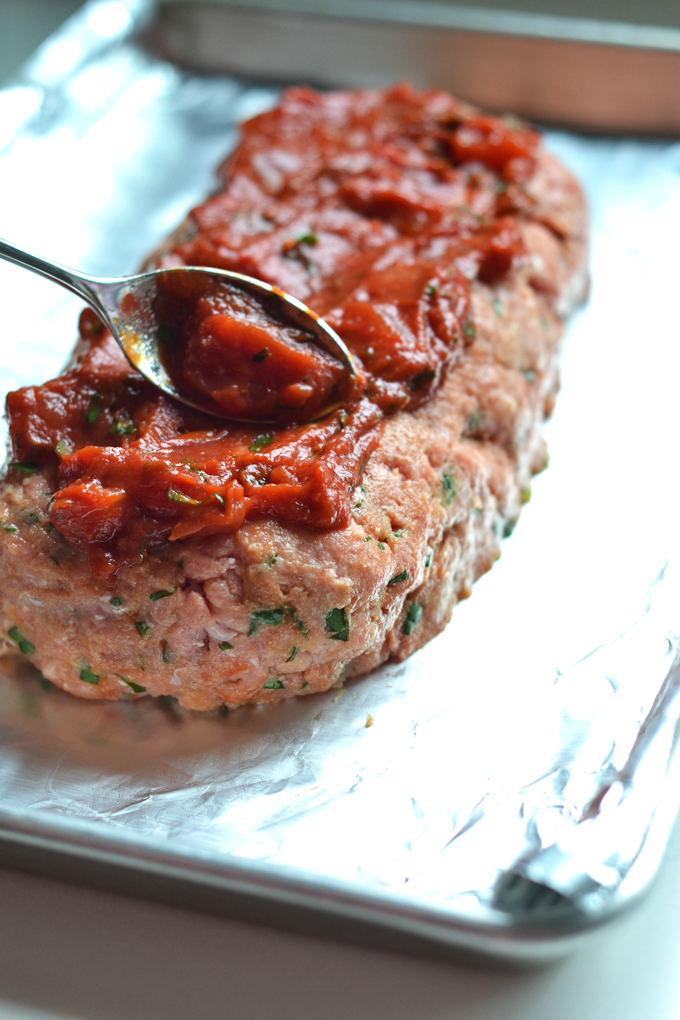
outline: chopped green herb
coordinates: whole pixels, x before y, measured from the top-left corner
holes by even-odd
[[[213,492],[212,495],[218,502],[222,507],[223,509],[225,506],[225,502],[223,497],[219,493]]]
[[[167,498],[174,501],[195,505],[199,505],[200,501],[192,498],[177,490],[171,487],[168,487],[167,492]]]
[[[284,619],[284,607],[280,607],[275,609],[258,611],[252,613],[248,636],[255,634],[261,624],[277,626],[283,623]]]
[[[190,470],[197,475],[202,483],[205,484],[207,483],[208,479],[207,475],[200,469],[194,465],[187,459],[183,462],[186,463]]]
[[[493,308],[495,312],[498,317],[503,317],[503,307],[501,302],[499,298],[495,298],[493,301]]]
[[[136,431],[134,424],[130,419],[122,418],[113,422],[108,431],[109,434],[130,435]]]
[[[372,536],[366,536],[363,541],[366,542],[374,541]]]
[[[525,370],[523,374],[527,382],[531,384],[535,381],[536,375],[533,370]]]
[[[295,610],[292,607],[286,606],[285,610],[290,619],[291,623],[304,635],[308,635],[308,629],[303,622],[297,615]]]
[[[31,525],[39,524],[39,517],[33,512],[28,512],[26,515],[26,522]]]
[[[264,361],[268,357],[270,356],[270,351],[265,347],[254,355],[253,354],[252,361],[258,364]]]
[[[18,645],[21,652],[25,655],[31,655],[35,650],[35,646],[29,640],[24,637],[16,626],[8,631],[8,636]]]
[[[438,286],[437,282],[432,281],[426,286],[425,291],[428,296],[433,296],[437,293]]]
[[[409,570],[405,570],[394,577],[388,582],[388,586],[400,583],[408,579],[409,577]]]
[[[294,646],[291,652],[291,653],[285,661],[290,662],[294,660],[299,650],[299,646]]]
[[[403,631],[404,635],[410,635],[422,616],[423,612],[423,607],[420,605],[415,603],[411,603],[406,614],[403,627]]]
[[[398,538],[402,537],[405,533],[406,528],[401,528],[396,531],[393,531],[391,537],[394,538]]]
[[[483,417],[481,411],[477,410],[470,417],[468,421],[467,428],[467,432],[474,432],[480,427]]]
[[[123,605],[123,598],[119,596],[113,596],[109,601],[111,606],[115,607],[119,607]]]
[[[134,693],[138,694],[145,693],[147,689],[143,686],[137,684],[124,678],[125,677],[120,677],[131,689]]]
[[[297,239],[297,244],[305,244],[313,246],[318,243],[318,237],[312,232],[306,232]]]
[[[524,504],[528,503],[531,499],[531,489],[527,487],[521,489],[520,494],[521,503]]]
[[[433,551],[430,547],[428,550],[428,554],[424,565],[427,568],[431,566],[433,557]]]
[[[55,447],[55,452],[60,456],[65,456],[71,453],[71,449],[67,442],[63,440],[59,440]]]
[[[498,181],[495,185],[495,189],[494,189],[497,194],[503,194],[507,189],[507,182],[503,181]]]
[[[222,641],[224,642],[220,642],[218,647],[222,651],[230,650],[234,647],[233,646],[229,641]]]
[[[173,328],[166,324],[158,326],[157,334],[161,342],[165,344],[173,344],[175,340]]]
[[[150,631],[150,627],[146,621],[140,620],[141,621],[136,621],[134,625],[140,636],[144,636]]]
[[[179,560],[176,565],[178,569],[183,570],[184,570],[184,567],[183,560]]]
[[[410,391],[415,391],[421,388],[428,383],[435,379],[436,372],[430,368],[419,373],[411,379],[410,386]]]
[[[17,527],[11,524],[7,524],[3,522],[2,525],[3,530],[10,533],[17,532]]]
[[[170,664],[172,661],[172,656],[169,652],[167,642],[163,641],[161,645],[161,657],[164,664]]]
[[[176,592],[177,588],[160,590],[150,594],[149,596],[150,600],[155,601],[168,597],[172,595]]]
[[[386,547],[385,546],[383,542],[378,541],[377,544],[378,548],[382,551],[384,551]]]
[[[102,409],[100,402],[102,398],[98,396],[93,396],[90,403],[89,408],[86,414],[86,421],[90,424],[94,424],[100,416]]]
[[[332,608],[325,616],[325,627],[332,640],[349,641],[350,622],[347,616],[344,608]]]
[[[338,422],[340,429],[345,427],[349,417],[346,411],[340,410],[338,414]]]
[[[503,537],[506,538],[510,536],[513,532],[517,524],[517,520],[512,520],[506,522],[504,526],[503,533]]]
[[[278,560],[278,554],[274,553],[268,557],[266,561],[267,565],[271,566],[275,565]]]
[[[474,339],[476,335],[476,331],[474,323],[467,323],[463,329],[463,333],[469,338]]]
[[[300,689],[303,691],[306,690],[310,690],[312,685],[308,682],[304,682],[306,683],[303,683]]]
[[[364,502],[363,498],[356,503],[354,505],[353,509],[358,509],[362,507]]]
[[[9,466],[16,468],[26,475],[32,475],[38,471],[38,464],[33,462],[10,462]]]
[[[456,496],[456,489],[453,477],[449,474],[445,473],[442,478],[442,486],[444,493],[444,505],[449,505]]]
[[[48,522],[48,523],[45,527],[46,532],[50,533],[56,532],[56,529],[57,530],[52,522]]]
[[[264,434],[255,438],[248,448],[252,452],[257,452],[268,446],[272,443],[272,435]]]
[[[263,686],[264,689],[276,690],[284,688],[284,683],[279,679],[272,678],[266,682]]]
[[[80,671],[80,680],[95,685],[97,685],[99,681],[99,675],[95,674],[92,670],[88,664]]]

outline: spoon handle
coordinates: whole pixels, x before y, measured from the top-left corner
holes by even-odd
[[[35,254],[13,245],[0,237],[0,258],[36,273],[68,289],[97,309],[101,308],[101,302],[98,291],[98,280],[76,272],[58,263],[47,260]]]

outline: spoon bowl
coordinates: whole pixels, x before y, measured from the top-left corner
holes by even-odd
[[[160,283],[182,274],[198,274],[215,284],[238,289],[256,297],[264,298],[280,317],[308,335],[310,342],[328,354],[342,366],[345,385],[315,413],[315,420],[326,416],[345,402],[356,381],[356,367],[346,345],[330,326],[303,303],[280,289],[255,278],[232,271],[202,267],[173,267],[120,278],[95,278],[43,258],[0,239],[0,258],[52,280],[79,296],[90,306],[113,335],[131,364],[142,376],[167,395],[202,412],[221,417],[228,417],[217,408],[214,401],[199,394],[180,392],[166,369],[162,356],[162,327],[156,309]],[[247,422],[268,423],[277,419],[241,412],[236,416],[229,414],[229,419]]]

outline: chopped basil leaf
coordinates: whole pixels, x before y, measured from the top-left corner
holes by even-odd
[[[268,557],[266,561],[267,565],[271,566],[275,565],[278,560],[278,554],[274,553]]]
[[[434,380],[436,372],[431,368],[422,371],[412,378],[410,384],[410,390],[415,391],[433,380]]]
[[[289,657],[284,661],[289,662],[290,662],[294,660],[299,650],[299,646],[294,646]]]
[[[275,609],[258,611],[252,613],[248,636],[255,634],[261,624],[277,626],[283,623],[284,617],[284,607],[280,607]]]
[[[403,627],[403,631],[404,635],[410,635],[422,616],[423,612],[423,607],[420,605],[415,603],[411,603],[407,611]]]
[[[57,442],[55,448],[55,452],[60,456],[65,456],[71,454],[71,449],[67,442],[63,440]]]
[[[144,636],[150,631],[150,627],[146,621],[140,620],[141,621],[136,621],[134,625],[140,636]]]
[[[225,503],[224,498],[218,493],[213,491],[212,495],[218,502],[222,507],[223,508],[225,507]]]
[[[248,448],[252,452],[257,452],[268,446],[272,443],[272,435],[264,434],[255,438]]]
[[[134,433],[136,430],[133,422],[129,419],[125,419],[121,418],[113,422],[109,429],[109,434],[129,435]]]
[[[531,488],[526,487],[521,489],[520,494],[520,499],[522,504],[528,503],[531,499]]]
[[[88,664],[80,671],[80,680],[95,685],[97,685],[99,681],[99,675],[95,674],[92,670]]]
[[[147,689],[144,687],[126,679],[125,677],[120,677],[132,690],[135,694],[145,693]]]
[[[405,532],[406,528],[401,528],[396,531],[393,531],[391,537],[394,538],[398,538],[403,536]]]
[[[119,607],[123,605],[123,598],[119,596],[113,596],[109,601],[111,606],[115,607]]]
[[[177,588],[173,588],[171,589],[159,590],[149,595],[150,600],[155,601],[168,597],[172,595],[176,592]]]
[[[332,640],[349,641],[350,622],[347,616],[344,608],[332,608],[325,616],[325,627]]]
[[[494,298],[493,303],[493,308],[495,312],[498,317],[503,317],[503,307],[501,302],[499,298]]]
[[[11,524],[7,524],[3,522],[2,525],[3,530],[10,533],[17,532],[17,527]]]
[[[35,650],[35,646],[29,640],[24,637],[16,626],[8,631],[8,636],[18,645],[21,652],[25,655],[31,655]]]
[[[309,632],[303,621],[297,616],[295,609],[286,605],[285,610],[289,617],[291,622],[303,635],[307,636]]]
[[[404,570],[404,571],[394,577],[388,582],[388,586],[403,582],[409,578],[409,574],[408,570]]]
[[[384,551],[386,547],[385,546],[382,542],[378,541],[377,544],[378,548],[382,551]]]
[[[28,512],[25,517],[27,524],[34,525],[39,523],[39,517],[33,512]]]
[[[316,245],[318,242],[318,237],[312,232],[307,232],[299,237],[297,240],[298,244]]]
[[[469,338],[475,338],[476,332],[475,325],[472,323],[468,323],[463,329],[463,333]]]
[[[437,293],[438,286],[437,282],[433,281],[426,286],[425,291],[428,296],[433,296]]]
[[[229,641],[222,641],[224,642],[220,642],[218,647],[221,651],[230,650],[234,647],[233,646]]]
[[[175,501],[195,505],[199,505],[201,501],[194,499],[171,487],[168,487],[167,494],[167,498]]]
[[[481,411],[477,410],[470,417],[468,421],[467,430],[469,432],[474,432],[480,427],[483,417]]]
[[[366,536],[363,541],[365,542],[369,542],[373,540],[373,537],[371,536]]]
[[[94,424],[100,416],[102,409],[100,401],[101,401],[101,397],[96,396],[91,399],[89,408],[86,414],[86,421],[90,424]]]
[[[168,664],[172,663],[172,657],[168,650],[167,642],[163,641],[161,651],[161,656],[163,663]]]
[[[10,462],[9,466],[16,468],[26,475],[32,475],[38,471],[38,464],[33,462],[28,462],[24,463],[20,462]]]
[[[302,691],[311,689],[311,684],[308,682],[304,682],[300,688]]]
[[[444,505],[449,505],[456,496],[456,490],[453,477],[449,474],[445,473],[442,478],[442,487],[444,491]]]
[[[427,568],[431,566],[433,557],[433,551],[432,549],[428,549],[428,554],[424,565]]]
[[[253,354],[252,361],[258,364],[264,361],[268,357],[270,356],[270,351],[265,347],[254,355]]]
[[[266,682],[263,686],[264,689],[276,690],[284,688],[284,684],[281,680],[272,678]]]

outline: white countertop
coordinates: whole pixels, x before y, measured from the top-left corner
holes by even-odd
[[[680,1016],[680,825],[676,828],[658,880],[644,903],[592,937],[565,961],[540,970],[511,971],[424,959],[295,935],[0,869],[0,1020],[210,1020],[227,1017],[231,1020],[677,1020]]]

